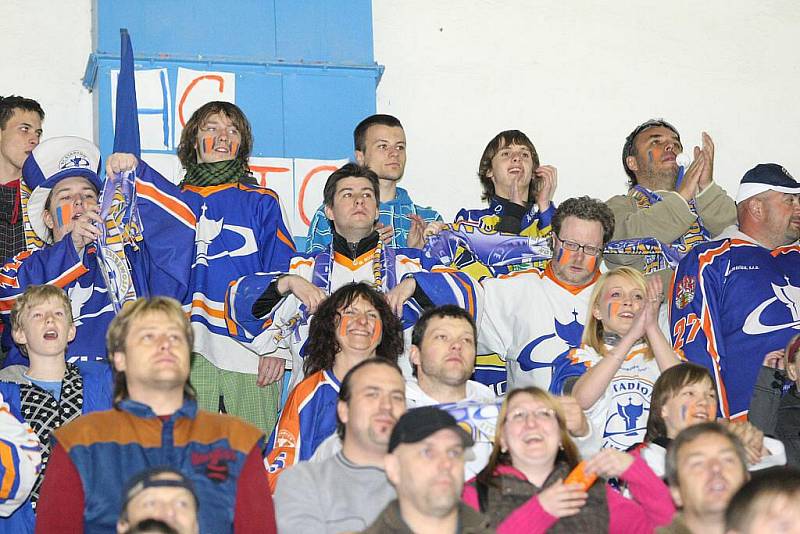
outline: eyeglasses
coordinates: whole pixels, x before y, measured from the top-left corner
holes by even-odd
[[[526,423],[532,417],[538,422],[545,422],[555,420],[555,409],[543,407],[531,411],[522,409],[518,409],[508,413],[506,420],[510,423],[520,425]]]
[[[576,242],[568,240],[564,240],[557,236],[555,236],[561,243],[563,248],[570,251],[575,251],[582,250],[586,255],[593,256],[599,256],[602,252],[602,248],[597,246],[589,245],[582,245]]]

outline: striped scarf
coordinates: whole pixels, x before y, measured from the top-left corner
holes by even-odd
[[[187,185],[202,187],[218,185],[241,182],[248,183],[256,183],[246,162],[236,158],[235,159],[210,163],[191,163],[186,166],[186,175],[179,185],[182,188]]]

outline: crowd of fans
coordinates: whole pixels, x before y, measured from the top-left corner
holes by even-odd
[[[3,358],[0,374],[0,533],[447,532],[551,532],[780,533],[800,530],[800,441],[797,418],[800,336],[800,184],[779,164],[763,163],[744,173],[735,199],[714,182],[714,143],[707,133],[687,162],[677,129],[663,120],[648,120],[630,132],[621,153],[630,188],[606,202],[581,196],[554,203],[559,177],[522,131],[500,131],[485,147],[477,172],[484,196],[449,223],[398,185],[406,166],[406,137],[399,119],[386,115],[367,116],[354,129],[354,161],[331,173],[309,230],[306,253],[297,252],[274,192],[257,184],[247,166],[254,142],[245,113],[231,102],[209,102],[194,112],[183,131],[177,153],[186,174],[176,186],[131,153],[110,154],[103,169],[98,148],[89,140],[67,136],[41,140],[44,111],[34,99],[0,97],[0,306]]]

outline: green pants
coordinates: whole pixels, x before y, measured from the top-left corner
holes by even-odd
[[[192,359],[190,380],[197,393],[198,404],[201,409],[214,412],[222,411],[237,416],[258,427],[269,437],[276,424],[280,398],[280,381],[262,388],[256,385],[257,375],[219,369],[199,353],[192,353]]]

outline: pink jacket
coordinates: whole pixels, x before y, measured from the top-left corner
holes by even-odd
[[[650,469],[638,455],[634,455],[634,462],[620,477],[627,485],[634,499],[628,499],[610,486],[605,486],[610,518],[609,532],[629,534],[643,533],[652,533],[656,527],[666,525],[671,521],[676,510],[667,486]],[[497,534],[532,533],[544,533],[559,520],[541,508],[538,497],[534,496],[512,513],[497,527]],[[477,490],[471,485],[465,485],[461,498],[466,504],[475,509],[479,508]],[[500,466],[497,470],[498,474],[515,476],[521,479],[526,480],[525,474],[510,466]]]

